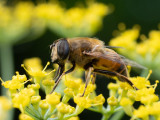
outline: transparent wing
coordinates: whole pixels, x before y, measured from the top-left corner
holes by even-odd
[[[130,65],[132,67],[143,69],[147,69],[145,66],[141,65],[136,62],[126,58],[124,56],[120,55],[120,56],[123,61],[125,65]]]

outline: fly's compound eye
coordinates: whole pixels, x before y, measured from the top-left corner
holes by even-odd
[[[65,60],[69,54],[69,44],[67,40],[66,39],[62,39],[58,41],[60,42],[57,43],[57,52],[59,56],[62,60]]]

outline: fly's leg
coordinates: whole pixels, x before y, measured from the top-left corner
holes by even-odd
[[[73,62],[72,65],[73,65],[72,68],[71,68],[67,71],[64,73],[67,74],[73,71],[74,70],[76,65],[75,66],[75,62]]]
[[[84,90],[82,95],[80,96],[83,97],[85,93],[85,92],[90,80],[90,77],[94,70],[93,67],[89,67],[88,69],[89,70],[85,72],[85,77],[86,77],[85,81],[86,81]]]
[[[63,75],[67,74],[73,71],[74,70],[76,65],[75,64],[74,62],[72,68],[71,67],[68,71],[64,72],[64,65],[60,65],[56,74],[56,77],[55,84],[50,94],[53,93],[60,81]]]
[[[137,90],[137,89],[131,81],[125,76],[116,72],[109,71],[105,70],[98,69],[94,69],[94,72],[99,73],[104,75],[113,76],[113,77],[116,76],[118,77],[120,81],[125,82],[126,82],[131,86]]]

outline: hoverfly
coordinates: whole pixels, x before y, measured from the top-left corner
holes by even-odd
[[[127,71],[127,67],[125,67],[129,64],[132,66],[136,66],[142,68],[144,67],[140,65],[123,57],[117,53],[108,46],[108,47],[105,46],[103,41],[99,40],[95,38],[82,37],[78,37],[76,38],[62,38],[55,41],[50,45],[51,53],[51,60],[53,63],[57,63],[59,66],[56,77],[55,84],[55,85],[51,93],[53,92],[60,81],[61,77],[65,74],[72,72],[75,68],[77,66],[78,66],[85,69],[86,82],[84,92],[82,96],[84,95],[86,89],[90,79],[90,75],[93,74],[94,78],[92,82],[93,83],[95,82],[95,78],[96,74],[99,74],[111,77],[117,77],[120,81],[125,82],[126,82],[133,87],[137,89],[133,84],[128,78]],[[65,64],[66,62],[70,62],[73,66],[68,70],[65,73]]]

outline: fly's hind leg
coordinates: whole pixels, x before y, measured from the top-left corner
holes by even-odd
[[[94,72],[99,73],[104,75],[113,76],[114,78],[114,76],[118,77],[120,81],[125,82],[126,82],[131,86],[135,88],[137,91],[137,89],[131,81],[125,76],[116,72],[109,71],[105,70],[98,69],[94,69]]]
[[[83,97],[84,96],[86,89],[89,83],[91,74],[92,74],[94,69],[92,68],[94,67],[90,67],[89,66],[88,71],[85,72],[85,81],[86,81],[84,90],[82,95],[80,96]]]

